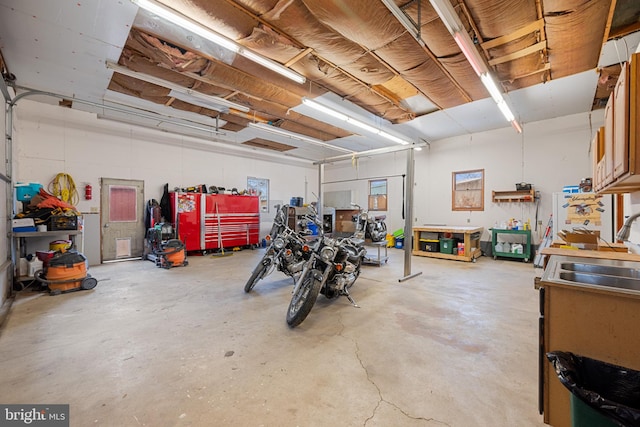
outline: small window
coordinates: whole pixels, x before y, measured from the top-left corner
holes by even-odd
[[[128,186],[119,186],[111,185],[109,188],[109,220],[112,222],[137,222],[136,187]]]
[[[387,211],[387,179],[381,179],[379,180],[370,180],[369,183],[368,210],[371,211]]]

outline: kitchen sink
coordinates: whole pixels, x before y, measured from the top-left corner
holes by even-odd
[[[552,256],[543,274],[542,281],[600,288],[607,288],[625,292],[640,293],[640,262],[592,258],[587,258],[560,256]]]
[[[561,269],[573,271],[580,273],[598,274],[631,278],[640,279],[640,268],[621,267],[619,266],[585,263],[565,262],[561,264]]]
[[[640,279],[600,274],[580,273],[572,271],[568,272],[564,271],[559,273],[559,278],[562,280],[593,285],[620,288],[638,291],[640,291]]]

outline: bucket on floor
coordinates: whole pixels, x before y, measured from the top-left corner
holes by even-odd
[[[404,238],[402,237],[399,237],[395,238],[395,248],[399,249],[403,249],[404,245]]]

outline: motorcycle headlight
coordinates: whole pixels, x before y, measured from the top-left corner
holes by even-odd
[[[361,220],[365,220],[366,221],[368,217],[368,214],[363,212],[362,214],[361,212]]]
[[[320,254],[321,258],[326,261],[331,261],[333,260],[335,256],[335,252],[334,248],[326,246],[321,249]]]
[[[274,247],[279,250],[283,248],[285,244],[284,240],[281,238],[276,238],[273,242]]]

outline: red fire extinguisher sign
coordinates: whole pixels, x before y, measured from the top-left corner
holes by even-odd
[[[89,184],[88,183],[85,187],[85,200],[91,200],[92,198],[92,186]]]

